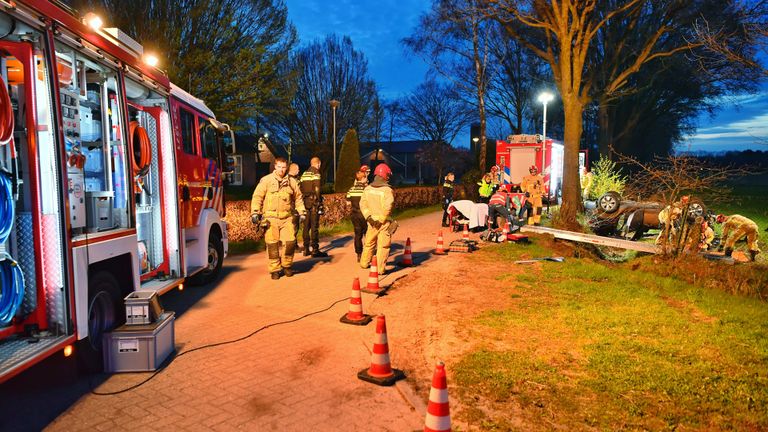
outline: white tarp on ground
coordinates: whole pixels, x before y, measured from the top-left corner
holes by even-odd
[[[450,207],[453,207],[469,219],[468,228],[471,229],[478,227],[484,227],[488,214],[488,205],[483,203],[475,203],[469,200],[461,200],[450,203],[448,211],[450,212]]]

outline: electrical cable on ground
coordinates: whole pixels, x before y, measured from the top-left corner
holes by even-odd
[[[305,314],[299,317],[294,319],[267,324],[245,336],[232,340],[208,344],[179,353],[170,359],[161,367],[144,380],[136,384],[121,390],[110,392],[101,392],[91,389],[92,394],[100,396],[107,396],[120,394],[137,388],[148,382],[163,371],[171,364],[171,360],[179,358],[185,355],[196,351],[219,346],[235,343],[249,338],[268,328],[280,325],[294,323],[310,316],[319,314],[328,311],[341,302],[349,300],[349,296],[334,302],[326,308]]]

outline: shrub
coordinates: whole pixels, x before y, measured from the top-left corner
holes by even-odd
[[[627,177],[622,175],[620,170],[615,162],[604,156],[601,156],[594,166],[592,172],[593,176],[588,195],[589,200],[595,200],[607,192],[614,191],[622,195],[627,181]]]

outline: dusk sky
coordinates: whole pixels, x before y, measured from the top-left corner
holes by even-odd
[[[431,2],[426,0],[286,0],[290,19],[297,28],[302,44],[322,38],[331,33],[350,36],[356,49],[365,53],[369,63],[369,73],[379,86],[381,95],[387,99],[407,94],[423,80],[428,66],[417,57],[407,55],[400,41],[411,33],[420,15],[428,10]],[[764,84],[762,93],[728,98],[722,101],[723,107],[712,117],[705,113],[698,120],[699,129],[696,134],[680,145],[681,150],[700,151],[742,150],[749,148],[768,151],[768,84]],[[467,146],[469,133],[459,134],[454,145]]]

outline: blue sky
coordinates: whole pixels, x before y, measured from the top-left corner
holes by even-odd
[[[322,38],[331,33],[350,36],[356,49],[362,51],[368,59],[370,75],[379,85],[381,95],[385,98],[397,97],[408,93],[423,80],[428,67],[417,57],[407,55],[400,41],[409,35],[418,22],[418,17],[429,9],[431,0],[286,0],[290,19],[297,28],[302,44]],[[704,113],[697,121],[699,129],[678,147],[682,150],[701,151],[743,150],[749,148],[768,151],[768,83],[759,94],[738,96],[720,100],[721,108],[714,117]],[[454,145],[468,145],[468,131],[459,135]]]

